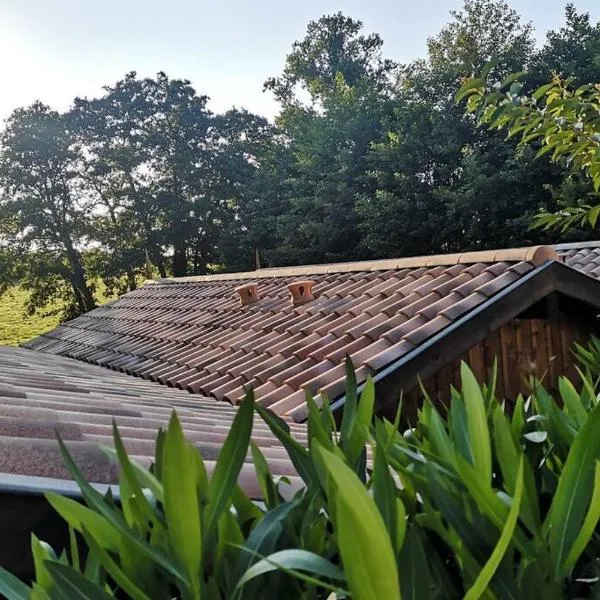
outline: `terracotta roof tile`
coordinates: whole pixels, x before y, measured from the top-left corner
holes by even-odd
[[[45,353],[66,355],[197,392],[234,402],[242,396],[245,384],[255,385],[258,401],[265,399],[279,414],[297,417],[303,413],[303,387],[325,389],[333,398],[343,392],[343,361],[348,354],[354,358],[362,376],[378,371],[510,285],[543,261],[559,258],[551,248],[537,247],[506,250],[264,270],[256,273],[225,274],[161,281],[149,284],[29,342],[27,346]],[[600,244],[598,248],[560,251],[566,260],[582,266],[590,274],[600,269]],[[287,285],[300,279],[314,280],[315,301],[296,307],[292,306]],[[261,299],[241,308],[234,288],[247,282],[257,283]]]
[[[118,483],[118,468],[100,449],[99,444],[112,444],[112,419],[116,420],[125,446],[138,462],[149,465],[154,454],[154,442],[159,427],[165,427],[173,410],[177,410],[185,434],[205,459],[210,473],[237,409],[226,403],[217,403],[212,399],[172,389],[71,359],[18,348],[0,347],[0,389],[15,390],[11,397],[5,396],[0,407],[0,479],[3,473],[62,479],[72,478],[63,463],[55,434],[59,432],[86,479],[98,483]],[[256,418],[253,430],[253,439],[263,451],[273,474],[289,476],[296,490],[300,481],[280,444],[261,420]],[[249,455],[238,481],[253,498],[261,497]],[[289,418],[289,424],[296,438],[306,444],[306,431]]]

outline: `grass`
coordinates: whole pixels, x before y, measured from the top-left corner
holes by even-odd
[[[58,316],[44,316],[43,312],[30,316],[25,314],[24,306],[29,293],[16,287],[0,297],[0,345],[17,345],[23,342],[52,329],[58,325]]]
[[[28,291],[17,288],[12,289],[0,296],[0,345],[17,345],[44,333],[56,327],[59,323],[59,315],[50,315],[44,314],[51,309],[42,310],[31,316],[26,314],[25,306],[28,296]],[[111,298],[102,282],[98,280],[95,294],[97,303],[101,304]],[[143,284],[143,279],[140,279],[139,284]]]

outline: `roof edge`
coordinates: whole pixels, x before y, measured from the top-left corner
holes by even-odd
[[[503,262],[517,262],[526,261],[531,262],[537,267],[549,260],[561,260],[553,246],[535,246],[518,248],[480,251],[387,259],[300,266],[266,268],[254,271],[173,278],[162,278],[145,283],[150,284],[163,283],[170,284],[224,281],[284,277],[292,277],[351,272],[379,271],[426,267],[445,266],[451,266],[457,264],[465,264]]]
[[[65,496],[77,498],[83,497],[81,491],[78,485],[75,481],[67,479],[9,473],[0,473],[0,494],[40,495],[49,492],[53,492]],[[120,494],[118,485],[98,483],[92,482],[90,485],[97,491],[103,495],[110,489],[114,497],[118,499]]]
[[[600,248],[600,241],[588,241],[586,242],[573,242],[556,244],[552,246],[556,251],[574,250],[590,248]]]

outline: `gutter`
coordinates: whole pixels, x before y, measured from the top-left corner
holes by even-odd
[[[376,373],[372,378],[374,385],[403,367],[419,355],[433,346],[446,337],[450,335],[478,315],[488,309],[503,298],[516,290],[528,281],[538,276],[550,268],[558,262],[554,260],[549,260],[528,273],[499,292],[441,331],[420,344],[419,346]],[[331,404],[331,409],[334,413],[339,410],[344,406],[347,397],[344,395]],[[357,393],[360,394],[363,390],[366,382],[363,382],[358,386]]]
[[[65,496],[78,499],[82,498],[82,494],[76,482],[72,480],[6,473],[0,473],[0,495],[6,494],[30,496],[40,496],[47,492],[53,492]],[[115,499],[119,499],[119,486],[99,483],[91,483],[91,486],[97,491],[103,495],[107,493],[109,489]]]

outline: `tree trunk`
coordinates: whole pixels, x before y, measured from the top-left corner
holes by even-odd
[[[97,307],[91,291],[85,279],[85,274],[79,252],[75,249],[71,240],[67,235],[63,240],[65,244],[67,257],[72,271],[72,285],[79,292],[76,295],[80,304],[85,312],[92,310]]]
[[[185,240],[182,235],[176,239],[172,263],[174,277],[185,277],[187,274],[187,250]]]
[[[134,271],[130,268],[128,268],[126,274],[128,285],[129,291],[133,291],[137,288],[137,284]]]
[[[152,255],[154,262],[159,272],[161,278],[167,278],[167,274],[162,254],[160,252],[157,248],[153,247],[152,250]]]

